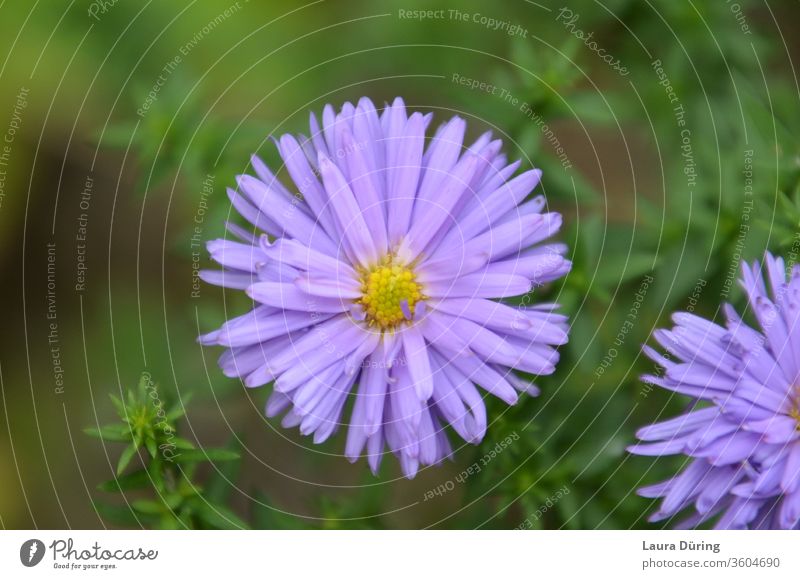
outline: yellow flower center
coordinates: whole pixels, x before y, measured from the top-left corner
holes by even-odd
[[[362,272],[361,277],[361,285],[362,297],[356,300],[364,309],[369,327],[378,326],[382,331],[391,330],[400,324],[411,319],[415,306],[418,302],[425,299],[421,286],[416,280],[416,275],[411,267],[397,262],[396,257],[390,254],[382,259],[378,264]]]
[[[800,383],[795,382],[792,386],[789,396],[792,402],[789,412],[789,416],[795,420],[796,424],[796,430],[800,431]]]
[[[794,419],[797,423],[796,430],[800,431],[800,404],[796,404],[790,411],[790,417]]]

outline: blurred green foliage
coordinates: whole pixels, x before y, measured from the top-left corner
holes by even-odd
[[[123,399],[110,395],[120,421],[97,428],[85,428],[86,434],[109,443],[125,443],[118,460],[114,478],[99,485],[97,489],[109,493],[123,493],[125,500],[124,506],[96,500],[95,507],[102,516],[113,523],[126,526],[166,529],[237,529],[248,528],[246,524],[223,503],[229,497],[229,477],[235,474],[237,465],[221,471],[215,464],[240,460],[240,454],[233,450],[221,448],[197,448],[188,440],[179,436],[176,421],[183,416],[190,397],[186,395],[178,404],[168,410],[160,398],[157,384],[145,372],[136,388],[128,388]],[[205,487],[194,480],[198,466],[206,462],[214,464],[215,470]]]

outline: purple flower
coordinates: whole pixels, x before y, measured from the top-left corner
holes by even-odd
[[[716,528],[755,528],[798,529],[800,517],[800,325],[800,266],[794,264],[788,282],[784,260],[765,254],[767,289],[758,264],[744,265],[741,282],[761,331],[748,326],[730,305],[725,305],[726,328],[686,312],[673,315],[676,326],[670,331],[658,330],[653,334],[670,359],[646,347],[646,354],[664,368],[663,377],[645,376],[643,380],[694,399],[688,413],[638,430],[637,437],[646,443],[630,447],[629,452],[652,456],[686,454],[688,464],[680,474],[662,483],[640,489],[641,496],[664,499],[650,521],[660,521],[693,506],[695,512],[681,526],[693,527],[716,517]]]
[[[567,341],[566,317],[553,312],[555,304],[512,306],[496,300],[529,293],[532,287],[561,277],[571,269],[562,244],[539,244],[560,229],[561,215],[542,212],[546,203],[542,196],[526,199],[542,176],[536,169],[513,176],[521,162],[508,163],[499,141],[486,132],[468,147],[462,145],[467,123],[457,116],[441,126],[426,146],[425,133],[433,115],[407,111],[400,97],[381,112],[365,97],[355,106],[347,102],[338,115],[329,104],[322,113],[322,127],[312,113],[309,138],[284,135],[276,142],[294,189],[286,188],[259,158],[253,157],[252,166],[257,176],[239,175],[237,191],[227,191],[233,206],[254,228],[227,225],[238,241],[219,239],[208,243],[209,253],[225,269],[200,273],[208,283],[243,290],[257,303],[252,311],[199,338],[202,344],[228,347],[219,362],[224,373],[251,387],[274,383],[265,411],[269,417],[285,412],[283,423],[322,444],[347,420],[342,417],[348,398],[354,399],[347,429],[345,456],[353,462],[365,452],[374,473],[386,447],[398,457],[406,477],[414,477],[420,465],[434,465],[452,453],[444,427],[448,425],[468,443],[478,444],[485,435],[488,418],[479,388],[513,405],[522,391],[536,395],[536,387],[512,373],[511,368],[538,375],[552,374],[558,355],[554,347]]]

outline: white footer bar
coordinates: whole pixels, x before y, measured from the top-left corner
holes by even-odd
[[[800,577],[800,534],[796,532],[760,531],[741,532],[651,531],[272,531],[47,531],[7,531],[0,533],[0,577],[166,577],[168,573],[201,573],[200,578],[230,572],[255,573],[259,576],[389,579],[427,577],[547,577],[546,573],[573,576],[652,577],[682,576],[713,577]]]

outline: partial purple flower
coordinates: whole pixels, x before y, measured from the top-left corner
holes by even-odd
[[[522,391],[536,395],[537,387],[513,374],[512,368],[539,376],[553,373],[558,357],[555,347],[567,342],[567,320],[553,304],[509,305],[501,299],[528,294],[534,286],[563,277],[571,268],[562,243],[542,243],[560,229],[561,215],[545,211],[544,197],[527,198],[542,176],[537,168],[514,176],[521,162],[508,163],[499,141],[486,132],[468,147],[463,145],[467,123],[457,116],[440,127],[426,145],[425,134],[433,115],[407,111],[400,97],[379,113],[369,99],[363,97],[356,107],[347,102],[338,114],[328,104],[320,120],[310,115],[310,137],[283,135],[276,143],[293,187],[285,187],[259,158],[251,159],[256,176],[239,175],[237,190],[228,191],[233,206],[253,227],[227,226],[237,240],[220,239],[208,242],[209,253],[224,269],[200,273],[206,282],[245,291],[256,303],[253,310],[200,337],[201,344],[227,347],[219,362],[226,376],[240,377],[248,387],[274,384],[266,409],[268,417],[284,413],[283,423],[322,443],[343,424],[347,425],[346,457],[353,462],[364,453],[375,473],[386,447],[398,457],[405,475],[411,479],[422,465],[434,465],[452,454],[445,425],[473,445],[485,436],[488,418],[479,388],[513,405]],[[349,420],[342,417],[349,397],[354,399]]]
[[[661,483],[640,489],[641,496],[663,499],[651,522],[669,518],[686,509],[695,511],[680,526],[694,527],[712,519],[716,528],[799,529],[800,523],[800,266],[794,264],[787,282],[785,262],[766,253],[765,265],[768,290],[757,263],[743,266],[742,284],[759,329],[748,326],[730,305],[723,306],[727,323],[724,327],[686,312],[673,315],[676,326],[671,331],[657,330],[653,336],[668,353],[668,358],[646,347],[646,354],[664,368],[663,377],[645,376],[643,380],[693,399],[688,413],[638,430],[637,437],[644,442],[628,448],[631,453],[652,456],[686,454],[688,463],[679,475]]]

